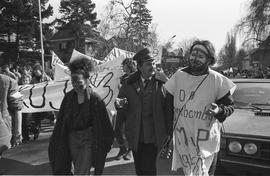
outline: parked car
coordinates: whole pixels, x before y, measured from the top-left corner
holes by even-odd
[[[238,175],[270,175],[270,79],[237,79],[233,80],[237,87],[233,95],[235,103],[235,111],[232,116],[228,117],[223,124],[221,140],[221,147],[219,155],[219,161],[221,165],[227,172]]]

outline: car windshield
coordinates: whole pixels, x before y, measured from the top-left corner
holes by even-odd
[[[236,82],[234,83],[238,86],[237,87],[233,95],[233,97],[235,104],[235,108],[239,108],[256,109],[261,111],[262,110],[270,110],[270,82]]]

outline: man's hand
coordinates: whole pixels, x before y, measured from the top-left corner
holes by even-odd
[[[219,106],[215,103],[212,103],[207,106],[206,115],[214,116],[218,114],[220,111],[220,110]]]
[[[167,136],[164,140],[162,146],[162,147],[159,153],[159,158],[163,159],[167,159],[172,158],[173,151],[173,147],[172,138],[171,136]]]
[[[168,81],[168,77],[167,77],[162,69],[158,68],[157,69],[155,74],[155,78],[158,80],[162,80],[160,81],[167,82]]]
[[[12,135],[11,144],[12,147],[15,147],[21,144],[22,143],[22,139],[21,134],[15,134],[17,135]]]
[[[124,106],[124,105],[128,104],[127,98],[116,98],[115,103],[116,108],[123,108]]]

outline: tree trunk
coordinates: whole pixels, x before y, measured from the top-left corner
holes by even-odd
[[[10,32],[7,33],[8,37],[8,43],[10,44],[11,41],[10,34],[11,36]]]

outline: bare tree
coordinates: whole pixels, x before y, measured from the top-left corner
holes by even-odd
[[[230,68],[236,65],[237,62],[236,57],[237,50],[236,47],[236,34],[234,33],[227,33],[227,37],[226,42],[223,48],[220,50],[219,55],[219,63],[222,64],[224,68]]]
[[[101,18],[101,23],[98,28],[104,36],[108,35],[108,34],[113,36],[115,35],[128,38],[129,36],[131,23],[131,19],[132,3],[134,0],[127,1],[119,0],[111,0],[107,5],[105,11],[102,15]]]
[[[199,38],[191,38],[189,39],[185,39],[178,43],[177,46],[177,47],[179,54],[180,55],[184,56],[185,59],[188,59],[189,54],[189,50],[194,41],[198,39]]]
[[[108,4],[106,8],[104,13],[101,18],[101,22],[98,28],[101,33],[105,38],[109,38],[113,36],[124,42],[126,47],[134,51],[140,48],[144,45],[150,45],[154,44],[156,45],[158,37],[156,33],[156,25],[150,26],[152,18],[149,10],[144,6],[147,4],[147,0],[131,0],[127,1],[121,0],[111,0]],[[133,45],[135,46],[128,46]]]
[[[248,55],[246,50],[243,48],[242,48],[238,50],[236,56],[236,63],[238,67],[239,68],[243,69],[242,61],[246,58],[247,54]]]
[[[249,5],[248,6],[248,11],[247,15],[243,18],[237,26],[238,31],[243,34],[244,34],[245,38],[244,44],[248,42],[255,42],[255,44],[257,44],[264,40],[269,34],[270,14],[270,0],[251,0]]]
[[[156,30],[157,28],[157,24],[153,24],[150,26],[148,38],[147,41],[147,43],[153,47],[153,48],[157,48],[159,44],[159,37]]]
[[[98,29],[101,33],[101,35],[105,38],[109,38],[113,36],[122,36],[123,38],[122,34],[127,33],[123,31],[125,31],[125,27],[129,23],[124,21],[124,17],[126,17],[130,16],[130,3],[129,5],[123,4],[125,3],[121,0],[122,1],[111,0],[107,5],[104,11],[101,15],[101,22],[98,27]]]

